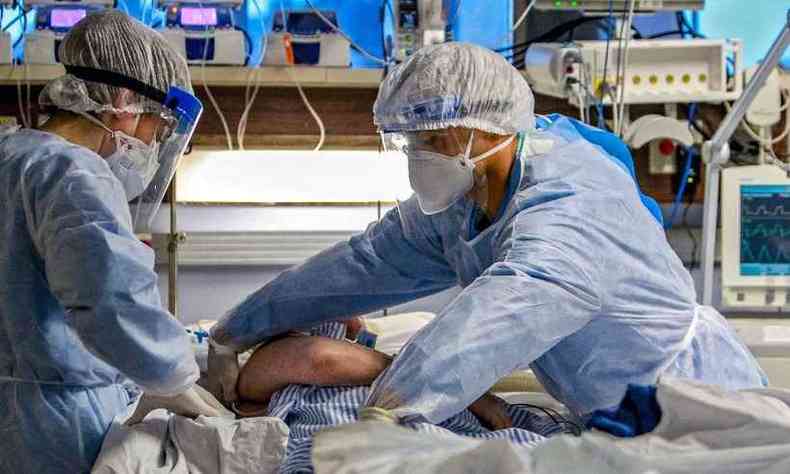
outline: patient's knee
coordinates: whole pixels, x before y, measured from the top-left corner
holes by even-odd
[[[266,401],[273,392],[291,384],[329,384],[336,383],[337,377],[354,362],[350,357],[345,343],[320,337],[288,337],[261,347],[255,352],[240,373],[237,385],[237,392],[242,399],[260,401]]]
[[[300,364],[302,369],[309,379],[315,381],[314,383],[322,384],[333,383],[341,373],[347,370],[349,366],[354,364],[354,360],[349,357],[350,355],[344,342],[337,341],[321,338],[310,338],[300,350],[302,357]]]

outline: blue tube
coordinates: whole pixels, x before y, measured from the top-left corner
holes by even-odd
[[[670,218],[665,222],[664,226],[666,230],[671,229],[673,225],[683,197],[687,185],[693,162],[693,158],[696,156],[696,152],[693,147],[690,146],[685,148],[686,152],[686,158],[679,188],[674,200],[670,213]],[[688,115],[688,119],[689,123],[693,123],[696,118],[698,107],[697,103],[689,104]]]
[[[668,230],[672,228],[675,219],[686,188],[691,170],[694,157],[696,153],[693,147],[686,147],[686,159],[680,185],[672,206],[669,219],[664,224],[665,229]]]

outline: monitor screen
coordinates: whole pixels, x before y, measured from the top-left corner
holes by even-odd
[[[180,22],[182,26],[217,26],[217,10],[213,8],[182,7],[180,15]]]
[[[740,215],[741,219],[740,272],[742,276],[790,276],[790,185],[741,185],[741,206]]]
[[[313,35],[321,33],[332,33],[334,30],[323,19],[313,12],[290,12],[287,16],[287,26],[288,32],[299,35]],[[335,12],[331,11],[321,11],[321,14],[333,25],[337,28],[337,18]]]
[[[86,16],[88,10],[82,9],[51,9],[50,26],[53,28],[70,28]]]

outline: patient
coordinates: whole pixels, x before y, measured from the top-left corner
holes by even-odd
[[[339,385],[362,386],[370,385],[389,365],[392,360],[390,356],[354,343],[318,336],[310,336],[293,333],[258,348],[241,371],[237,387],[242,402],[237,407],[241,416],[258,416],[264,414],[271,398],[275,393],[292,384],[326,386]],[[512,422],[506,413],[502,400],[487,393],[468,408],[485,427],[494,430],[512,427]],[[360,328],[358,321],[353,320],[347,324],[349,337],[353,337]]]

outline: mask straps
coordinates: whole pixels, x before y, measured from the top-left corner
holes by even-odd
[[[76,112],[81,116],[96,125],[103,129],[108,133],[114,138],[115,132],[100,120],[91,114],[83,112]]]
[[[96,117],[91,114],[83,112],[76,112],[81,116],[89,121],[105,130],[114,140],[116,138],[119,131],[113,130]],[[140,115],[137,115],[137,122],[135,126],[135,132],[139,126],[140,119]]]
[[[470,159],[471,163],[476,163],[497,153],[508,146],[513,142],[517,135],[511,135],[508,139],[502,142],[493,148],[482,154]],[[471,145],[473,140],[474,134],[473,130],[467,150],[466,156],[468,156],[471,151]]]

